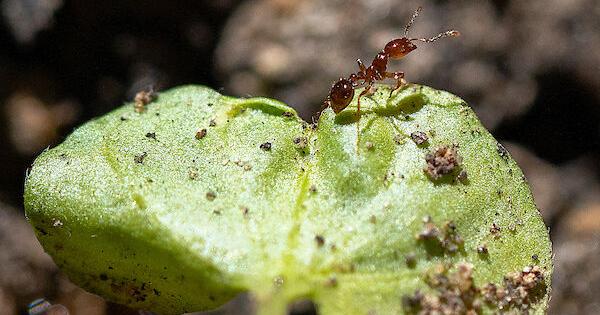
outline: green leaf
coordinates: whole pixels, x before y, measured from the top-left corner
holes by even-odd
[[[242,292],[251,292],[258,314],[284,314],[289,303],[311,298],[321,314],[404,314],[427,308],[436,297],[443,308],[452,303],[442,295],[459,292],[459,300],[471,307],[463,295],[480,289],[489,282],[501,285],[529,265],[541,267],[543,282],[525,285],[541,292],[530,294],[527,301],[499,306],[513,310],[526,310],[528,301],[536,314],[543,314],[548,302],[552,269],[550,240],[522,172],[510,156],[484,128],[464,101],[451,94],[412,84],[390,95],[387,86],[361,100],[361,116],[357,127],[356,100],[337,116],[329,109],[323,112],[316,126],[303,122],[292,109],[277,101],[263,98],[239,99],[223,96],[206,87],[187,86],[165,91],[138,113],[130,103],[82,126],[58,146],[39,155],[26,181],[25,200],[26,213],[45,249],[75,283],[110,300],[166,314],[215,309]],[[482,303],[481,313],[497,310],[498,303]],[[472,270],[473,288],[464,287]],[[416,289],[427,296],[423,299],[415,298]],[[444,285],[431,279],[448,279]],[[482,302],[483,294],[475,293]]]

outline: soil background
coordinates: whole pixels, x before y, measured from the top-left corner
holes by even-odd
[[[431,36],[450,27],[460,30],[463,36],[422,46],[400,62],[391,62],[389,68],[405,71],[407,80],[450,91],[464,98],[477,113],[486,127],[505,145],[524,170],[551,235],[556,257],[550,314],[600,314],[600,200],[600,2],[593,0],[398,1],[394,0],[242,0],[164,1],[2,0],[0,10],[0,315],[27,314],[27,304],[40,296],[67,307],[71,314],[136,314],[140,312],[109,303],[74,286],[61,274],[38,244],[22,213],[24,173],[38,153],[61,142],[75,127],[132,99],[137,91],[153,86],[158,91],[182,84],[204,84],[231,96],[269,96],[288,102],[308,121],[319,110],[332,82],[356,70],[356,57],[368,62],[391,39],[400,36],[413,10],[420,5],[425,9],[410,32],[416,36]]]

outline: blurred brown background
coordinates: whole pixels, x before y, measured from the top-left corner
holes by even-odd
[[[333,81],[356,70],[355,58],[369,61],[391,39],[400,36],[412,11],[420,5],[425,8],[412,30],[412,35],[432,35],[451,27],[461,31],[462,37],[422,46],[401,62],[391,62],[390,68],[405,71],[408,80],[459,94],[474,108],[485,125],[505,145],[524,170],[534,190],[536,201],[551,232],[556,257],[551,314],[600,314],[600,133],[600,2],[595,0],[396,1],[392,0],[274,0],[132,1],[2,0],[0,8],[0,314],[26,314],[26,304],[39,296],[67,306],[73,314],[138,314],[132,310],[107,303],[69,283],[40,248],[22,214],[22,192],[25,171],[39,152],[60,142],[74,127],[131,99],[136,91],[154,84],[159,90],[186,83],[206,84],[226,94],[241,96],[257,95],[275,97],[298,109],[307,120],[318,110]]]

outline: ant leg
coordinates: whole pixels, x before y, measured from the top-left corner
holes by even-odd
[[[367,94],[370,90],[372,88],[372,84],[368,84],[363,91],[359,94],[357,102],[357,113],[359,120],[360,118],[360,101],[363,95]]]
[[[357,101],[357,121],[356,125],[357,131],[357,135],[356,148],[357,152],[358,152],[360,140],[360,120],[361,116],[360,111],[360,103],[362,96],[366,94],[371,90],[372,84],[373,83],[369,83],[359,95]]]
[[[404,73],[400,71],[401,72],[392,72],[394,73],[387,72],[385,73],[385,77],[387,78],[391,78],[395,80],[396,80],[396,85],[394,89],[390,91],[390,93],[389,97],[390,99],[394,91],[398,90],[404,83],[405,85],[404,74]]]
[[[360,72],[364,73],[366,71],[366,67],[361,60],[362,59],[357,59],[357,63],[359,67],[360,71]]]

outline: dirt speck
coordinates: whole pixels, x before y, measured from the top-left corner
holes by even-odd
[[[405,256],[405,264],[410,268],[414,268],[416,265],[416,254],[412,253],[410,253]]]
[[[427,164],[424,170],[429,177],[434,180],[438,180],[443,176],[447,174],[451,173],[456,169],[460,167],[462,160],[457,151],[457,147],[453,145],[451,146],[445,146],[438,148],[431,152],[426,155],[425,159]]]
[[[368,141],[367,141],[365,145],[366,145],[367,150],[373,150],[374,148],[374,144],[372,142]]]
[[[294,114],[293,113],[289,111],[286,111],[282,113],[282,116],[288,118],[294,117]]]
[[[518,310],[524,314],[528,314],[531,307],[545,292],[546,287],[543,270],[538,266],[529,266],[524,268],[521,272],[513,272],[506,275],[503,280],[503,286],[499,286],[495,284],[489,283],[481,289],[481,293],[487,303],[497,306],[501,310],[505,310],[510,308]]]
[[[482,245],[478,245],[476,249],[478,254],[485,255],[489,254],[488,253],[488,249],[486,244],[480,244]]]
[[[500,236],[501,228],[498,224],[494,222],[490,228],[490,232],[495,238],[499,238]]]
[[[148,153],[144,152],[142,154],[134,156],[134,159],[135,163],[139,164],[143,164],[144,161],[147,156],[147,154]]]
[[[497,145],[497,151],[500,156],[504,159],[507,159],[509,155],[507,150],[502,144],[498,142]]]
[[[216,195],[215,192],[211,191],[210,191],[206,193],[206,199],[209,201],[213,201],[216,199]]]
[[[196,131],[195,138],[198,140],[202,139],[206,136],[207,132],[207,129],[203,128]]]
[[[156,133],[154,132],[149,132],[147,133],[146,133],[145,137],[147,138],[156,140]]]
[[[396,144],[400,145],[405,143],[405,136],[400,134],[396,134],[393,139]]]
[[[272,147],[272,144],[270,142],[266,142],[264,143],[263,143],[259,146],[261,150],[266,151],[271,151]]]
[[[375,215],[371,215],[369,218],[369,222],[373,224],[376,224],[377,222],[377,217]]]
[[[417,241],[423,242],[426,244],[433,245],[442,250],[442,253],[448,253],[452,254],[455,253],[463,247],[464,241],[457,231],[457,227],[453,221],[448,221],[440,228],[433,222],[430,216],[426,216],[423,220],[423,229],[416,236]]]
[[[199,174],[199,172],[197,168],[195,167],[191,167],[188,171],[188,175],[189,179],[194,180],[196,180],[198,178]]]
[[[432,222],[430,217],[426,217],[423,219],[424,225],[424,226],[420,233],[419,232],[416,236],[417,240],[424,240],[437,239],[440,237],[441,233],[439,228]]]
[[[249,208],[244,206],[240,207],[240,209],[243,215],[246,216],[249,214]]]
[[[432,293],[424,294],[417,290],[411,295],[404,295],[402,299],[403,308],[407,314],[461,314],[470,315],[481,314],[482,303],[478,289],[474,284],[472,273],[473,269],[472,265],[468,264],[459,264],[454,273],[449,273],[447,267],[442,265],[438,266],[426,275],[425,282],[436,292]]]
[[[336,277],[335,276],[331,276],[326,280],[325,285],[327,287],[337,287],[338,283],[338,281]]]
[[[217,124],[215,119],[211,119],[209,122],[209,126],[211,127],[215,127]]]
[[[308,139],[305,137],[297,137],[293,139],[293,141],[294,145],[299,149],[304,149],[307,147],[308,143]]]
[[[275,277],[274,276],[273,283],[275,287],[280,287],[284,285],[285,281],[284,277],[280,275]]]
[[[468,181],[468,175],[467,171],[463,169],[464,170],[461,170],[457,176],[457,178],[460,182],[464,183]]]
[[[325,242],[325,240],[323,236],[321,235],[316,235],[315,238],[315,242],[318,244],[316,245],[320,247],[324,246]]]
[[[135,112],[139,113],[143,113],[146,109],[146,105],[152,102],[156,98],[156,94],[154,90],[155,89],[151,89],[139,91],[135,96],[134,101],[134,108]]]
[[[420,145],[425,144],[428,140],[429,139],[426,133],[425,133],[421,131],[415,131],[410,134],[411,139],[416,143],[414,144]]]

